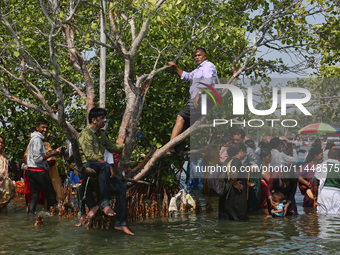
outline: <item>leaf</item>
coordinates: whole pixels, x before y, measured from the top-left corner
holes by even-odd
[[[14,55],[17,57],[21,56],[19,55],[21,54],[17,51],[14,51]]]
[[[147,1],[154,5],[156,5],[157,1],[155,0],[149,0]]]
[[[99,27],[97,23],[92,23],[91,26],[91,28],[95,30]]]

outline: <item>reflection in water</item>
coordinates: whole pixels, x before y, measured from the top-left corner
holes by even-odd
[[[322,239],[326,239],[334,241],[338,241],[339,240],[340,226],[340,217],[335,216],[319,215],[318,218],[318,222],[319,230],[318,237]]]
[[[297,221],[296,220],[296,224],[302,236],[314,236],[314,237],[318,236],[319,231],[318,218],[316,214],[316,209],[312,208],[303,208],[303,210],[305,214],[299,217],[301,218]]]

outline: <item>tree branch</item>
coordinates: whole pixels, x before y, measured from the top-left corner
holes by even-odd
[[[134,178],[135,180],[139,180],[144,177],[151,167],[161,158],[165,156],[165,152],[172,148],[183,141],[191,134],[192,134],[200,129],[205,128],[213,127],[213,124],[200,124],[207,118],[203,117],[201,119],[195,122],[195,124],[190,127],[182,133],[170,141],[162,147],[156,150],[152,157],[147,163],[141,172],[137,174]]]
[[[50,117],[55,121],[59,120],[55,114],[50,115],[47,111],[36,105],[31,103],[26,102],[12,95],[4,86],[0,84],[0,94],[1,94],[11,101],[19,104],[25,107],[35,110],[40,113],[48,117]]]
[[[110,26],[112,31],[115,38],[115,39],[120,47],[117,46],[115,42],[114,43],[109,35],[106,36],[108,37],[112,44],[116,46],[116,48],[122,57],[127,58],[129,58],[128,52],[127,52],[125,44],[122,40],[118,32],[115,24],[114,19],[113,11],[111,9],[109,12]]]
[[[23,59],[20,66],[21,70],[21,79],[26,90],[38,100],[42,103],[45,108],[50,115],[53,114],[52,110],[48,104],[47,103],[44,97],[38,88],[31,83],[32,82],[27,81],[26,76],[26,71],[24,59]],[[36,92],[33,91],[30,87],[30,86],[34,88]]]
[[[65,36],[68,47],[70,57],[70,61],[74,68],[81,74],[83,74],[83,73],[77,59],[77,54],[74,43],[72,39],[71,33],[69,27],[66,25],[64,25],[62,26]]]
[[[84,101],[86,101],[86,95],[74,84],[70,82],[64,78],[60,76],[59,78],[66,83],[75,89],[79,95],[83,98]]]
[[[55,24],[50,17],[44,5],[42,0],[39,0],[40,7],[42,10],[44,14],[44,15],[47,19],[51,26],[53,26]]]
[[[185,43],[185,44],[178,53],[172,61],[175,62],[176,62],[183,53],[184,51],[187,47],[192,41],[196,40],[196,38],[210,27],[210,25],[213,21],[211,20],[208,24],[207,26],[202,29],[194,36],[192,36],[190,40]]]
[[[26,63],[27,63],[38,73],[48,78],[52,78],[52,74],[49,72],[47,72],[43,71],[41,67],[32,60],[30,56],[22,49],[21,44],[16,33],[11,25],[8,21],[3,14],[1,9],[0,8],[0,12],[1,24],[2,24],[7,28],[11,35],[15,43],[17,50],[24,59]]]
[[[120,15],[121,13],[122,18],[130,24],[131,30],[132,40],[133,42],[136,38],[136,31],[134,19],[132,16],[132,18],[128,18],[125,13],[121,12]]]

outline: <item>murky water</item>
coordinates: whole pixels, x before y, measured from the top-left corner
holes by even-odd
[[[34,218],[26,216],[23,197],[18,198],[9,205],[9,213],[0,215],[0,254],[143,254],[225,254],[340,254],[339,238],[340,234],[340,217],[329,217],[317,215],[312,207],[307,209],[302,208],[303,199],[298,190],[296,197],[299,215],[282,218],[269,219],[265,220],[265,215],[263,211],[256,214],[250,215],[248,222],[235,222],[217,219],[218,198],[209,198],[215,212],[207,214],[205,212],[205,199],[201,195],[201,202],[204,213],[197,215],[193,212],[178,214],[173,217],[167,218],[160,217],[147,219],[142,222],[130,223],[129,226],[136,235],[131,237],[113,229],[108,230],[88,230],[84,227],[74,227],[79,219],[61,219],[56,216],[50,217],[44,215],[43,220],[44,226],[34,226]],[[186,187],[184,180],[186,175],[182,174],[181,183]],[[195,197],[195,190],[190,190],[191,195]]]
[[[298,208],[300,215],[283,218],[278,218],[265,220],[263,212],[250,216],[248,222],[234,222],[217,219],[217,213],[196,215],[195,213],[180,214],[170,218],[160,218],[148,219],[142,222],[133,223],[129,225],[135,234],[133,238],[113,229],[107,230],[87,230],[83,227],[79,228],[75,227],[77,219],[60,219],[56,216],[43,218],[44,226],[33,227],[34,218],[26,215],[24,208],[10,205],[8,214],[0,214],[0,254],[110,254],[114,253],[129,254],[148,254],[152,253],[173,254],[219,254],[223,253],[234,254],[295,254],[339,254],[340,217],[326,217],[316,215],[313,209],[305,210],[301,207],[302,203],[302,195],[297,195]],[[214,201],[213,207],[217,206]]]

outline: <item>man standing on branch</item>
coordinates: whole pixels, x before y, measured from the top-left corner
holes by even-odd
[[[204,48],[198,47],[195,51],[195,55],[194,59],[198,67],[190,73],[185,72],[172,61],[171,61],[166,64],[170,67],[175,67],[177,73],[181,78],[182,80],[189,81],[193,81],[189,91],[190,93],[190,98],[183,110],[177,115],[176,122],[171,135],[171,140],[190,127],[190,119],[193,123],[201,116],[200,101],[200,95],[203,91],[199,88],[209,88],[202,84],[206,84],[209,86],[213,86],[217,77],[217,72],[216,68],[214,64],[207,60],[207,54]],[[185,143],[183,142],[174,148],[169,151],[173,154],[182,155],[184,150]]]
[[[100,205],[100,207],[105,214],[109,216],[113,216],[116,215],[116,220],[115,229],[120,230],[127,234],[132,235],[134,234],[126,227],[126,187],[114,174],[113,169],[110,169],[110,165],[104,161],[104,155],[105,149],[112,153],[120,153],[124,147],[124,144],[113,144],[106,136],[104,132],[100,129],[104,127],[106,122],[106,118],[107,110],[100,108],[92,108],[89,113],[89,125],[78,135],[79,150],[82,161],[85,167],[92,168],[97,173],[98,177],[100,197],[99,202],[99,206],[94,203],[94,199],[90,197],[86,197],[86,203],[90,208],[88,218],[93,218]],[[110,189],[116,193],[116,201],[117,215],[111,208],[109,199]],[[91,195],[89,191],[93,190],[92,184],[90,181],[87,196]],[[88,177],[84,177],[83,183],[87,181]]]
[[[27,176],[30,184],[31,190],[31,198],[28,210],[28,214],[35,214],[36,206],[38,202],[40,189],[41,188],[44,190],[47,196],[47,209],[54,205],[56,201],[56,193],[53,187],[51,179],[48,173],[49,165],[48,158],[61,154],[61,148],[52,151],[46,155],[44,143],[44,139],[48,132],[49,122],[44,119],[41,119],[36,122],[36,131],[31,134],[31,139],[28,147],[27,170]]]

